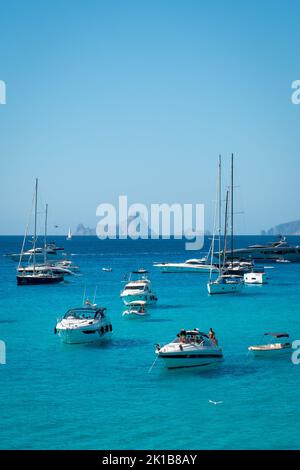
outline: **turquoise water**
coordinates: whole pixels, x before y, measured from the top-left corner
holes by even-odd
[[[1,414],[0,449],[273,449],[300,449],[300,366],[293,365],[289,357],[278,360],[256,360],[247,354],[248,345],[255,344],[265,331],[289,331],[294,339],[300,339],[300,264],[277,264],[269,270],[270,284],[263,286],[246,286],[243,295],[208,297],[206,289],[207,276],[202,274],[162,274],[151,266],[153,261],[182,260],[197,256],[192,252],[185,252],[183,240],[101,241],[95,238],[76,237],[70,242],[57,238],[74,255],[73,260],[81,266],[82,276],[68,278],[64,284],[53,286],[16,286],[14,263],[5,257],[0,256],[0,339],[7,343],[7,365],[0,365],[1,384],[0,391]],[[213,326],[226,358],[217,369],[205,372],[194,369],[190,371],[167,371],[158,363],[147,373],[154,361],[154,344],[169,342],[181,327],[198,327],[206,331]],[[62,345],[53,332],[57,317],[71,307],[81,303],[84,283],[92,297],[94,286],[98,286],[97,302],[107,307],[114,327],[113,341],[105,345]],[[160,300],[148,319],[126,320],[121,317],[123,309],[119,296],[123,274],[138,267],[150,268],[154,289]],[[1,254],[19,250],[21,239],[17,237],[0,237]],[[239,237],[239,245],[259,241],[259,237]],[[101,272],[102,266],[111,266],[114,272]],[[224,401],[218,405],[209,404],[209,400]],[[299,238],[291,242],[299,243]]]

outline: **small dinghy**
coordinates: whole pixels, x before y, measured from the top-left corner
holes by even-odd
[[[128,306],[129,308],[123,312],[122,316],[126,318],[139,318],[144,317],[149,315],[145,307],[147,302],[143,301],[131,301]]]
[[[284,355],[292,352],[292,346],[291,341],[283,340],[289,338],[289,334],[285,333],[266,333],[263,335],[270,338],[269,343],[265,344],[251,346],[247,349],[252,352],[255,356],[260,357],[276,357]],[[281,339],[283,341],[277,341]]]

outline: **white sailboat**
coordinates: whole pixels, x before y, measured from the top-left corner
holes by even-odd
[[[212,269],[210,273],[209,281],[207,285],[208,293],[211,294],[217,294],[236,293],[241,291],[244,286],[243,279],[239,276],[228,274],[226,274],[226,255],[227,235],[228,213],[229,190],[226,195],[225,220],[224,231],[224,241],[223,258],[221,264],[221,155],[219,158],[218,185],[218,217],[219,221],[218,232],[219,252],[218,250],[219,261],[218,266],[219,274],[216,280],[212,280]],[[213,235],[212,250],[211,252],[212,260],[214,255],[214,241],[215,235]],[[231,221],[232,232],[231,237],[233,247],[233,222]],[[233,193],[233,177],[232,178],[231,192]],[[233,174],[233,156],[232,158],[232,176]],[[233,194],[231,196],[231,205],[233,198]],[[233,204],[232,206],[232,218],[233,216]],[[214,234],[215,232],[215,226],[214,228]]]
[[[34,226],[33,249],[33,261],[32,265],[29,270],[21,270],[21,266],[22,258],[27,230],[24,239],[19,263],[16,277],[18,285],[30,285],[51,284],[55,284],[63,281],[64,277],[63,273],[54,273],[50,266],[47,266],[47,217],[48,205],[46,205],[45,220],[45,227],[44,244],[43,255],[44,263],[42,269],[38,269],[42,266],[38,266],[36,262],[36,252],[37,230],[37,206],[38,184],[38,179],[36,179],[35,184],[35,209]]]
[[[67,233],[67,238],[65,239],[70,240],[72,239],[72,234],[71,229],[69,226],[68,235]]]

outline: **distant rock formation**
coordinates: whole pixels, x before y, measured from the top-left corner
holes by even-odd
[[[77,228],[74,234],[76,236],[96,236],[96,228],[92,228],[84,226],[85,225],[81,223],[79,224],[78,224]],[[150,227],[149,229],[145,221],[141,218],[140,223],[141,224],[139,228],[138,229],[139,232],[148,233],[149,238],[150,238],[152,233],[153,238],[156,234],[153,230],[152,232]],[[119,231],[124,232],[126,224],[127,223],[129,227],[130,223],[136,218],[134,217],[128,217],[128,221],[116,226],[116,231],[118,235]],[[212,234],[208,231],[205,231],[204,235],[206,236],[210,236]],[[128,235],[134,235],[131,232],[130,228],[128,230]],[[192,233],[191,229],[189,232]]]
[[[78,224],[77,228],[74,234],[76,236],[94,236],[96,235],[96,231],[95,228],[92,228],[86,227],[81,223],[79,224]]]
[[[296,220],[298,221],[293,221],[277,225],[266,231],[263,230],[261,233],[263,235],[300,235],[300,220]]]

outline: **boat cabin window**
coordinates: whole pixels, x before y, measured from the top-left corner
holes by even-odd
[[[204,333],[203,335],[199,332],[184,332],[186,331],[178,333],[177,338],[175,341],[176,342],[191,343],[202,343],[207,336]]]
[[[97,318],[104,317],[104,314],[102,310],[97,310],[90,308],[80,308],[76,309],[71,309],[65,314],[64,318],[70,318],[70,317],[78,319],[92,319]]]
[[[144,289],[144,285],[135,285],[131,286],[126,286],[124,290],[142,290]]]

